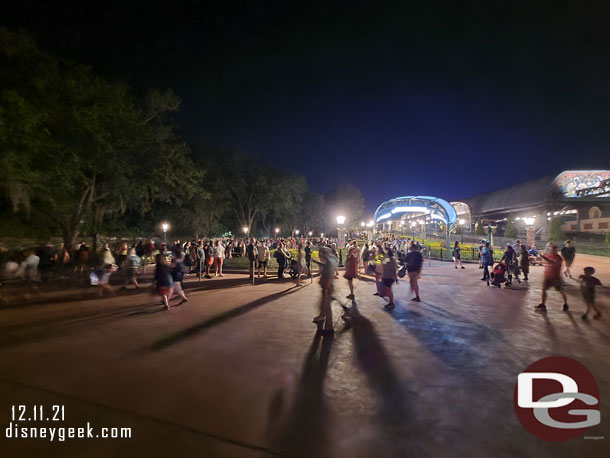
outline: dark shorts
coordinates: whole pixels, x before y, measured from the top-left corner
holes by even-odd
[[[383,285],[387,287],[391,287],[394,282],[394,279],[388,278],[383,278],[382,281]]]
[[[261,268],[266,268],[268,264],[268,261],[258,261],[258,266],[259,270]]]
[[[543,283],[542,287],[544,291],[545,290],[552,288],[557,289],[555,290],[560,291],[562,289],[563,285],[561,278],[544,278]]]
[[[127,278],[131,280],[135,279],[136,275],[136,269],[132,268],[128,268],[126,271]]]

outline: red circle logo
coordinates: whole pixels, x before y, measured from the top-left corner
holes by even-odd
[[[559,356],[553,356],[539,360],[532,364],[519,375],[515,388],[513,400],[516,413],[521,423],[528,432],[542,440],[559,442],[573,439],[579,436],[592,426],[599,424],[600,420],[599,403],[599,389],[593,376],[585,366],[572,359]]]

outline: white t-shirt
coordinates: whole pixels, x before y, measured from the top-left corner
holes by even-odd
[[[215,249],[215,257],[220,258],[224,258],[225,247],[221,244],[220,246],[216,246]]]

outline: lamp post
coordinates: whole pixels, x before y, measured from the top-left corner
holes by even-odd
[[[460,227],[461,241],[462,244],[463,242],[463,238],[464,226],[466,221],[463,219],[459,219],[458,224],[459,222]]]
[[[345,245],[345,238],[344,229],[342,226],[345,222],[345,217],[341,215],[340,215],[336,217],[337,222],[339,226],[338,231],[338,244],[340,247]],[[343,267],[342,252],[342,248],[339,248],[339,262],[338,267]]]
[[[308,233],[309,237],[311,237],[313,233],[314,232],[310,231]]]
[[[296,232],[295,233],[297,237],[297,239],[300,231],[298,229],[294,231]]]
[[[163,222],[162,224],[162,228],[164,236],[164,243],[166,243],[166,234],[169,228],[169,224],[167,222]]]
[[[242,229],[246,237],[247,237],[249,229],[250,228],[246,226],[245,225]]]
[[[280,230],[279,228],[275,228],[275,234],[277,240],[278,236]]]

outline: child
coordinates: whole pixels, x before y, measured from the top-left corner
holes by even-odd
[[[586,312],[582,315],[582,319],[586,320],[588,317],[588,313],[592,307],[596,312],[593,318],[597,319],[601,317],[601,313],[594,303],[595,297],[595,286],[602,286],[600,280],[593,276],[596,270],[592,267],[586,267],[584,270],[584,275],[579,276],[581,291],[587,307]]]

